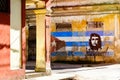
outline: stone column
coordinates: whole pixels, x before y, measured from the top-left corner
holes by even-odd
[[[36,66],[35,71],[38,72],[42,72],[46,71],[46,67],[45,52],[45,19],[46,9],[37,9],[39,10],[34,10],[34,11],[36,15]]]
[[[21,46],[22,48],[21,43],[22,43],[21,40],[21,33],[22,35],[21,31],[22,33],[21,29],[21,25],[22,27],[21,22],[21,8],[20,10],[21,7],[21,3],[22,5],[21,0],[11,0],[10,3],[10,10],[11,8],[10,13],[11,11],[10,16],[10,69],[12,70],[21,69],[22,65],[21,63],[22,59],[21,61],[22,56],[21,49],[22,51]]]
[[[51,61],[50,63],[51,59],[50,61],[51,53],[51,49],[50,51],[51,44],[50,46],[51,42],[51,33],[50,35],[51,31],[50,33],[51,29],[50,31],[51,18],[50,16],[46,16],[46,71],[48,75],[51,74]]]

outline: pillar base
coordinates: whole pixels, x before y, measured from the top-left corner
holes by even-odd
[[[35,72],[46,72],[46,69],[44,68],[35,68]]]
[[[51,75],[51,69],[47,69],[46,71],[46,75]]]
[[[29,80],[29,79],[38,77],[43,76],[47,76],[51,75],[51,69],[47,69],[46,72],[35,72],[37,73],[33,72],[28,73],[25,75],[25,79],[28,79]]]

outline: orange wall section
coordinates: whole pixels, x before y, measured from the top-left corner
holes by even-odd
[[[10,69],[10,13],[0,13],[0,80],[23,80],[21,79],[25,78],[25,59],[26,43],[25,28],[25,0],[21,0],[22,2],[22,14],[21,12],[22,16],[21,14],[22,20],[22,24],[21,22],[22,26],[21,25],[22,29],[22,37],[21,35],[22,39],[22,52],[21,50],[22,54],[22,67],[21,69],[13,70]]]
[[[10,63],[10,56],[9,58],[10,54],[10,14],[8,13],[0,13],[0,19],[1,17],[0,22],[0,72],[1,70],[5,70],[9,69]]]

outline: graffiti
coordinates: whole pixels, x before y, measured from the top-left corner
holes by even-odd
[[[65,45],[66,46],[64,41],[63,40],[59,40],[58,38],[51,36],[51,52],[61,51],[65,51],[64,47],[65,49]]]
[[[90,35],[89,44],[91,50],[96,50],[101,49],[101,37],[97,34],[95,33],[93,33]]]
[[[64,20],[60,22],[56,20],[59,20],[57,17],[55,21],[54,20],[51,27],[52,31],[51,32],[51,36],[57,39],[52,41],[51,47],[55,47],[52,52],[52,49],[51,52],[53,53],[51,53],[54,57],[58,55],[56,54],[64,55],[61,57],[66,56],[67,56],[67,59],[71,59],[72,56],[76,57],[76,61],[78,59],[84,58],[85,60],[87,53],[88,59],[86,60],[89,60],[95,56],[97,61],[101,61],[102,59],[102,55],[104,59],[104,55],[106,59],[109,57],[113,57],[115,55],[115,40],[116,40],[120,37],[115,38],[115,36],[117,32],[114,31],[118,29],[116,29],[115,28],[114,19],[116,19],[113,14],[107,15],[108,14],[104,15],[93,15],[92,17],[85,15],[85,17],[83,16],[79,16],[79,18],[80,20],[75,19],[74,20],[75,16],[70,19],[65,17],[61,17],[69,20],[65,22],[64,21]],[[119,44],[117,43],[116,43],[117,46]],[[56,59],[58,59],[57,56]],[[117,49],[116,52],[118,51]],[[115,27],[117,28],[117,26]],[[109,26],[111,27],[108,27]],[[65,55],[66,54],[68,55]]]

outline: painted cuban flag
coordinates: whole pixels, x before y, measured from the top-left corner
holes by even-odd
[[[104,31],[100,30],[102,31],[86,31],[82,32],[76,31],[78,32],[66,31],[62,32],[64,31],[59,32],[61,31],[57,32],[52,32],[51,35],[60,40],[65,42],[64,46],[65,46],[64,50],[70,53],[67,53],[70,55],[73,50],[73,47],[76,46],[77,47],[75,53],[73,53],[77,56],[83,56],[85,55],[81,52],[80,48],[81,50],[81,47],[86,46],[87,49],[91,48],[90,47],[89,41],[90,37],[91,34],[94,33],[98,34],[101,38],[101,49],[103,47],[106,42],[110,44],[114,43],[113,42],[114,36],[114,32],[112,31]],[[114,50],[109,49],[107,52],[107,56],[112,56],[114,52],[112,51]],[[106,41],[104,41],[105,37],[106,37],[110,38]],[[55,50],[58,51],[60,52],[62,50],[57,49],[59,50]],[[63,43],[59,43],[58,45],[62,44]]]

